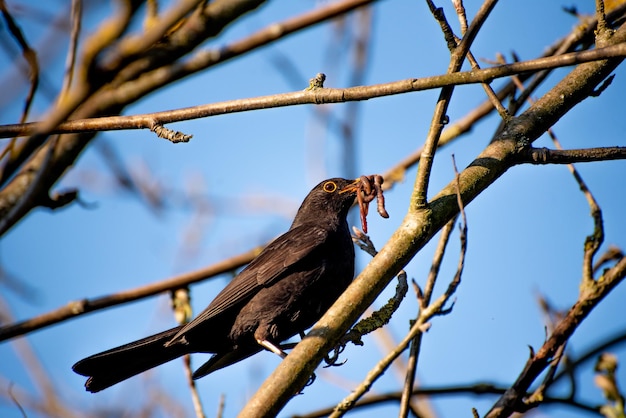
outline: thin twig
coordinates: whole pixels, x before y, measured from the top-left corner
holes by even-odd
[[[475,384],[463,384],[449,385],[438,387],[424,387],[418,388],[413,391],[412,396],[422,396],[431,398],[435,396],[443,397],[447,396],[464,395],[500,395],[506,391],[505,387],[489,383],[479,383]],[[401,391],[376,394],[369,394],[356,402],[352,411],[369,407],[388,403],[396,405],[401,396]],[[544,404],[568,406],[586,412],[597,414],[597,406],[595,405],[578,402],[566,397],[556,397],[546,396]],[[322,418],[327,417],[333,412],[333,407],[325,407],[306,414],[299,414],[291,416],[291,418]]]
[[[439,313],[439,311],[444,305],[450,296],[446,293],[440,297],[428,307],[425,311],[421,312],[418,319],[411,328],[408,334],[402,340],[397,347],[385,356],[374,368],[370,370],[361,384],[347,397],[336,406],[334,412],[329,416],[332,418],[340,417],[344,415],[364,393],[366,393],[377,378],[380,377],[389,366],[406,348],[415,335],[424,331],[428,320]]]
[[[452,0],[453,5],[455,9],[457,16],[459,19],[460,26],[461,32],[462,35],[466,33],[468,28],[468,23],[466,13],[462,0]]]
[[[571,369],[574,369],[589,361],[593,360],[603,352],[620,345],[626,344],[626,329],[622,329],[612,335],[610,339],[595,343],[594,345],[587,349],[576,358],[570,358],[569,362]],[[570,376],[570,372],[567,370],[562,370],[554,377],[554,381],[556,382]]]
[[[25,411],[24,409],[18,400],[15,396],[13,392],[13,388],[14,382],[9,382],[9,386],[7,391],[11,400],[18,409],[21,414],[23,418],[27,418],[28,416]]]
[[[608,27],[606,19],[604,0],[596,0],[595,3],[596,9],[597,29],[599,34],[605,32]]]
[[[184,62],[177,62],[171,65],[163,62],[161,67],[151,72],[144,68],[140,72],[136,70],[122,75],[121,79],[124,83],[123,90],[135,98],[139,98],[154,90],[201,71],[286,37],[291,34],[342,15],[371,3],[376,0],[342,0],[328,3],[322,6],[283,21],[274,23],[241,39],[214,49],[207,49],[198,51]],[[201,24],[213,26],[214,20],[210,20],[206,22],[197,22]],[[181,38],[192,35],[183,32]],[[184,43],[178,47],[188,48]],[[247,0],[248,4],[253,3]]]
[[[438,8],[434,14],[444,33],[448,45],[452,52],[460,44],[460,39],[455,35],[446,18],[443,9]],[[481,83],[481,84],[487,95],[488,99],[504,121],[508,120],[510,116],[498,97],[488,82]],[[464,35],[467,31],[467,21],[465,11],[462,0],[455,0],[454,4],[461,26],[461,34]],[[467,58],[473,70],[479,70],[480,66],[471,51],[467,51]]]
[[[170,291],[171,303],[172,308],[176,322],[180,325],[186,325],[192,319],[193,315],[191,305],[191,300],[189,288],[186,286]],[[182,359],[186,379],[190,390],[196,418],[205,418],[201,400],[199,396],[195,382],[193,378],[193,372],[191,366],[191,354],[185,354]]]
[[[30,71],[29,77],[31,82],[29,91],[27,95],[20,120],[20,123],[24,123],[27,120],[30,107],[33,101],[35,93],[39,84],[39,75],[40,71],[36,53],[30,46],[23,34],[20,28],[9,12],[4,0],[0,0],[0,10],[9,31],[20,47],[24,59],[28,64]]]
[[[62,87],[59,94],[59,100],[61,100],[68,95],[70,91],[75,70],[76,54],[78,39],[80,33],[82,20],[82,0],[72,0],[70,16],[72,24],[70,35],[70,39],[68,51],[66,58],[65,69],[65,73]]]
[[[557,350],[553,360],[550,362],[550,366],[541,383],[527,398],[524,402],[524,406],[528,409],[534,408],[544,401],[546,397],[546,393],[549,388],[554,382],[554,378],[561,362],[561,361],[566,359],[565,355],[565,351],[567,344],[566,340]],[[563,313],[555,311],[550,305],[545,298],[539,296],[538,301],[545,318],[547,334],[551,334],[559,320],[563,318]]]
[[[456,216],[448,222],[442,230],[437,247],[434,254],[429,274],[427,278],[425,288],[422,296],[418,298],[419,308],[421,310],[425,309],[430,303],[433,289],[436,281],[450,236],[457,218]],[[399,418],[407,417],[410,407],[410,400],[413,394],[415,378],[419,354],[421,349],[422,333],[419,333],[411,342],[410,350],[406,370],[400,405]]]
[[[47,142],[47,149],[42,150],[45,154],[39,169],[35,174],[33,179],[18,201],[6,212],[0,218],[0,236],[9,230],[17,221],[28,206],[46,206],[52,198],[48,194],[47,190],[43,189],[41,180],[47,176],[53,160],[59,140],[59,135],[53,135]]]
[[[220,274],[232,271],[250,262],[259,252],[258,248],[247,252],[199,270],[183,274],[161,281],[144,286],[93,299],[84,299],[70,302],[65,306],[33,318],[8,325],[0,327],[0,341],[2,341],[37,330],[41,328],[67,320],[88,313],[114,306],[135,301],[146,297],[155,295],[190,284],[198,282]]]
[[[626,57],[626,43],[587,51],[573,52],[553,57],[549,57],[492,67],[474,71],[460,72],[416,79],[407,79],[388,83],[339,89],[331,88],[318,89],[314,91],[302,91],[221,102],[161,112],[128,116],[115,116],[73,120],[57,124],[54,128],[49,128],[51,133],[64,133],[93,132],[105,130],[150,129],[155,120],[159,123],[163,124],[246,111],[304,104],[340,103],[350,101],[367,100],[372,98],[452,86],[487,82],[497,78],[507,77],[517,74],[555,68],[611,58]],[[28,135],[43,128],[40,122],[0,126],[0,138]]]
[[[219,398],[218,408],[216,414],[216,418],[223,418],[224,414],[225,404],[225,395],[222,393]]]
[[[529,359],[515,382],[495,404],[487,414],[485,418],[507,417],[512,413],[520,408],[520,403],[532,383],[550,363],[563,343],[569,339],[578,326],[586,317],[601,301],[605,296],[623,280],[626,275],[626,256],[613,267],[605,271],[601,280],[595,281],[592,286],[585,286],[578,299],[568,312],[564,319],[557,324],[554,331],[539,350]]]
[[[608,249],[597,259],[593,267],[593,274],[597,273],[604,265],[612,261],[616,261],[624,257],[623,251],[619,248],[611,244]]]
[[[117,40],[113,49],[107,53],[107,58],[105,62],[99,64],[98,72],[101,74],[106,74],[111,71],[119,71],[125,67],[125,63],[132,62],[144,54],[156,43],[161,40],[168,31],[186,16],[205,0],[179,0],[171,5],[169,9],[165,12],[148,28],[139,35],[133,33]],[[112,78],[111,74],[106,78]]]
[[[454,90],[454,86],[450,85],[442,88],[437,101],[430,126],[421,155],[412,195],[411,201],[412,210],[426,208],[430,175],[434,159],[434,155],[443,127],[447,121],[447,116],[446,114],[450,99]],[[497,2],[497,0],[486,0],[481,6],[463,38],[459,44],[454,49],[452,53],[447,73],[450,74],[458,73],[473,41],[491,11]],[[428,0],[429,7],[433,8],[432,1]]]
[[[27,373],[32,383],[42,397],[42,408],[51,416],[61,416],[69,418],[73,418],[79,415],[66,407],[59,394],[59,387],[43,365],[35,350],[33,348],[29,339],[17,339],[11,342],[13,349],[23,368]],[[4,299],[0,297],[0,304],[3,314],[7,319],[12,320],[12,315]]]
[[[592,234],[586,238],[584,249],[583,266],[583,286],[593,284],[593,259],[604,240],[604,229],[603,225],[602,212],[598,204],[593,195],[582,178],[580,174],[572,164],[568,164],[568,168],[578,184],[581,191],[584,195],[590,207],[591,215],[594,222],[594,230]],[[549,130],[551,138],[557,148],[563,149],[559,142],[553,131]],[[626,158],[626,146],[621,150]]]

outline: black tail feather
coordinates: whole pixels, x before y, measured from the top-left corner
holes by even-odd
[[[176,327],[155,335],[118,347],[93,355],[77,362],[72,368],[76,373],[89,377],[85,385],[87,392],[98,392],[135,375],[184,355],[190,353],[188,346],[183,342],[165,347],[164,344],[168,341],[179,331],[181,327]]]

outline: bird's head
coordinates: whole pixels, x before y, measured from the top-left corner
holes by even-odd
[[[304,200],[293,222],[292,227],[308,222],[322,221],[324,219],[333,220],[331,219],[345,220],[349,210],[353,204],[358,193],[360,180],[349,180],[341,178],[332,178],[321,182],[313,188]]]

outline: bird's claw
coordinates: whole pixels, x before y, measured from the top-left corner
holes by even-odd
[[[313,384],[316,379],[316,375],[317,374],[313,373],[312,374],[309,378],[306,384],[305,383],[305,387],[307,387]]]
[[[316,379],[316,377],[315,373],[312,373],[312,374],[307,381],[303,388],[296,393],[296,395],[303,395],[304,393],[304,388],[305,388],[313,384]]]
[[[347,362],[347,359],[343,360],[344,361],[339,362],[339,355],[343,352],[345,348],[345,344],[340,344],[333,349],[332,354],[327,354],[324,359],[326,364],[324,368],[341,366]]]

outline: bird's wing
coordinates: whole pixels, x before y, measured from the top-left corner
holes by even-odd
[[[174,341],[196,326],[231,309],[237,309],[241,304],[246,302],[258,292],[260,288],[269,286],[282,278],[284,274],[292,266],[305,258],[328,238],[328,230],[318,226],[309,224],[296,227],[288,231],[273,241],[243,270],[233,279],[199,315],[181,329],[171,341]]]

